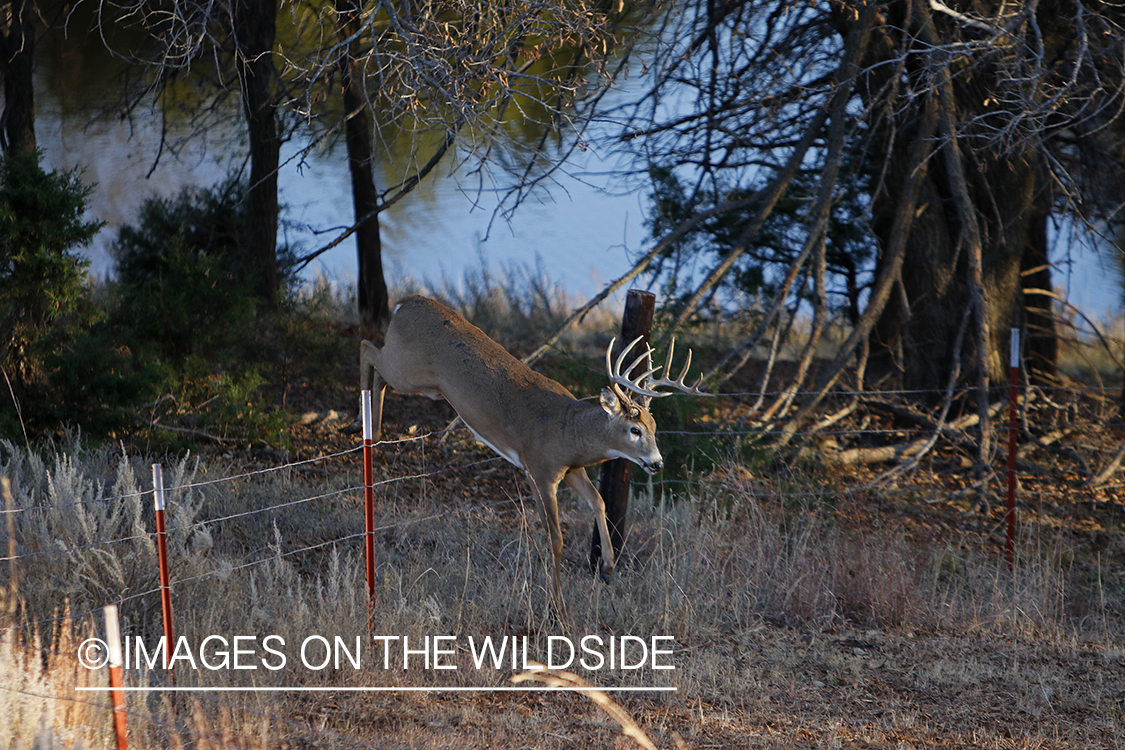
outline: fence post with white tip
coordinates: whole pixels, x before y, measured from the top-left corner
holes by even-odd
[[[373,491],[374,484],[373,475],[373,431],[372,392],[364,389],[361,394],[361,405],[363,440],[363,458],[365,529],[364,541],[366,578],[369,596],[369,611],[368,626],[373,630],[376,605],[376,584]]]
[[[109,604],[103,608],[106,633],[106,642],[115,734],[117,750],[127,750],[127,727],[123,686],[123,653],[117,605]]]
[[[1007,470],[1006,536],[1005,559],[1009,569],[1014,569],[1015,561],[1015,508],[1018,408],[1017,410],[1020,343],[1020,330],[1012,327],[1010,335],[1009,426],[1008,465]]]
[[[152,468],[159,578],[159,583],[164,636],[166,645],[164,651],[164,669],[170,673],[170,654],[175,647],[173,622],[165,515],[165,496],[161,463],[153,463]]]

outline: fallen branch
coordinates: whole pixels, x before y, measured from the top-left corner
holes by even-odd
[[[906,443],[869,448],[856,448],[842,451],[831,457],[832,462],[847,466],[880,463],[896,459],[910,459],[933,447],[927,445],[941,436],[952,437],[958,444],[975,450],[978,443],[964,431],[980,423],[980,413],[972,413],[947,424],[943,424],[917,410],[911,409],[880,399],[867,397],[862,400],[867,403],[887,407],[902,416],[906,416],[934,430],[935,434]],[[991,417],[999,412],[1005,402],[999,401],[989,407],[988,411]]]
[[[1091,485],[1096,488],[1106,484],[1109,480],[1117,471],[1125,457],[1125,441],[1123,441],[1107,466],[1100,471],[1091,481]]]
[[[908,459],[917,455],[925,448],[932,438],[926,437],[907,444],[902,444],[872,448],[858,448],[842,451],[831,457],[831,462],[846,466],[863,465],[877,463],[881,463],[895,459]]]
[[[148,423],[150,427],[161,430],[188,435],[194,437],[200,438],[223,445],[228,445],[237,443],[242,441],[226,438],[222,438],[202,430],[190,428],[186,428],[167,425],[155,421]]]

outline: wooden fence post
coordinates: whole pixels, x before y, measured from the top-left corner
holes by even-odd
[[[625,459],[614,459],[604,463],[601,472],[599,490],[606,507],[606,515],[615,561],[619,560],[624,544],[632,463]],[[654,316],[655,294],[643,290],[631,289],[627,294],[625,309],[622,320],[621,335],[618,346],[622,348],[638,336],[643,336],[641,350],[648,345]],[[596,571],[601,555],[601,544],[598,532],[595,525],[590,556],[591,568]],[[636,370],[642,372],[650,367],[647,361]]]

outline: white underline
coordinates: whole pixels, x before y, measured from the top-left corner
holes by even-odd
[[[540,687],[531,686],[523,687],[510,686],[492,687],[465,686],[459,687],[253,687],[178,687],[76,687],[75,692],[110,692],[116,689],[125,692],[588,692],[592,691],[611,692],[674,692],[679,689],[673,686],[657,687],[574,687],[569,686],[557,687],[544,686]]]

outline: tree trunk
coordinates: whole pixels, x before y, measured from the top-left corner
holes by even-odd
[[[1025,295],[1026,317],[1025,321],[1027,334],[1024,352],[1028,374],[1032,382],[1053,382],[1057,374],[1058,340],[1051,298],[1041,295]],[[1048,241],[1049,196],[1044,190],[1038,197],[1031,217],[1026,247],[1021,262],[1022,290],[1037,289],[1051,291],[1051,270],[1048,257]]]
[[[951,197],[944,165],[934,162],[925,180],[901,275],[901,293],[892,298],[876,329],[872,344],[895,362],[904,388],[937,391],[943,387],[954,354],[952,348],[966,306],[970,304],[967,254],[960,244],[960,224]],[[1032,205],[1037,172],[1033,157],[1025,154],[1020,157],[976,162],[977,170],[965,169],[981,230],[983,285],[991,340],[987,344],[987,374],[991,383],[1005,383],[1008,371],[1006,356],[1009,327],[1020,327],[1024,304],[1020,273],[1027,251],[1037,246],[1032,236]],[[906,176],[889,176],[888,197],[878,201],[874,209],[876,234],[884,239],[897,209],[895,179],[906,180]],[[972,354],[973,344],[966,339],[963,360],[974,364],[965,371],[970,383],[980,359]],[[896,162],[904,159],[909,139],[898,139]]]
[[[279,282],[276,245],[278,217],[277,175],[279,164],[280,141],[276,117],[276,71],[272,57],[276,34],[277,0],[240,0],[236,6],[235,29],[238,71],[242,88],[242,100],[248,128],[251,169],[247,200],[248,218],[247,255],[244,271],[251,275],[257,295],[270,305],[277,301]]]
[[[953,348],[965,309],[972,305],[968,237],[979,233],[981,286],[986,317],[979,329],[989,331],[982,364],[977,341],[968,336],[963,343],[964,379],[975,383],[982,365],[990,382],[1006,383],[1009,328],[1020,327],[1025,314],[1020,271],[1032,241],[1034,208],[1039,172],[1035,146],[1010,144],[1006,151],[992,145],[987,132],[975,132],[973,123],[990,104],[985,93],[997,74],[986,61],[944,73],[935,80],[934,72],[951,64],[929,54],[918,54],[905,67],[911,89],[943,98],[945,116],[966,124],[946,131],[958,138],[960,161],[948,162],[949,154],[933,161],[923,181],[902,270],[899,291],[885,309],[871,338],[873,361],[890,361],[899,374],[903,388],[937,392],[943,388],[954,356]],[[873,153],[890,153],[885,185],[873,204],[873,230],[885,242],[901,205],[901,186],[911,178],[905,167],[912,142],[911,106],[888,109],[888,119],[874,135]],[[927,9],[914,4],[910,23],[923,43],[936,44],[934,25]],[[889,83],[887,66],[871,68],[865,90],[867,97]],[[951,164],[963,173],[966,193],[958,200],[950,181]],[[962,226],[966,209],[975,217],[976,228]],[[893,47],[873,45],[877,55],[887,55]]]
[[[34,104],[33,69],[35,38],[35,5],[33,0],[9,0],[0,7],[0,76],[3,80],[4,96],[4,107],[0,119],[0,147],[5,153],[25,149],[33,150],[37,147],[34,129]]]
[[[339,40],[345,51],[339,61],[345,117],[345,135],[352,186],[355,219],[358,223],[356,234],[359,279],[358,284],[358,307],[362,324],[385,331],[390,319],[388,292],[382,268],[378,194],[373,179],[373,122],[365,93],[363,68],[359,62],[359,8],[355,0],[336,0]]]

